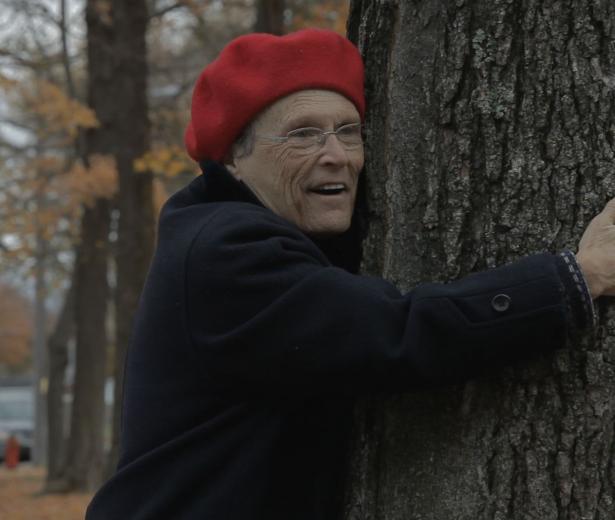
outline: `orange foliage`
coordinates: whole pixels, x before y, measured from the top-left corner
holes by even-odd
[[[66,173],[57,179],[70,202],[69,205],[77,206],[81,203],[91,207],[97,198],[105,198],[109,199],[114,196],[118,188],[118,174],[114,158],[113,156],[94,154],[89,157],[89,167],[85,167],[81,162],[75,162],[72,168]]]
[[[93,7],[95,11],[101,19],[102,22],[106,25],[111,26],[113,22],[112,17],[112,4],[111,0],[95,0]]]
[[[167,178],[172,178],[185,171],[199,173],[195,171],[195,164],[186,153],[184,149],[177,145],[165,146],[161,146],[147,152],[141,157],[135,160],[133,166],[136,172],[143,172],[150,171],[157,175]]]
[[[297,30],[308,27],[317,27],[331,29],[343,35],[346,35],[346,25],[349,9],[349,0],[330,0],[325,2],[311,3],[303,8],[294,10],[290,30]]]
[[[7,91],[10,91],[15,88],[18,84],[18,82],[12,79],[11,79],[4,75],[0,74],[0,88],[1,88]]]
[[[17,235],[20,239],[2,252],[2,259],[12,262],[18,262],[34,255],[35,237],[40,237],[47,241],[51,241],[61,229],[66,238],[77,236],[79,216],[83,205],[92,206],[97,198],[113,198],[118,188],[118,176],[113,156],[95,155],[89,156],[89,167],[85,167],[81,162],[75,162],[66,172],[66,163],[62,158],[52,155],[41,155],[24,162],[22,169],[23,176],[17,181],[19,185],[19,194],[22,204],[10,210],[11,203],[6,201],[4,205],[0,233]]]
[[[26,90],[22,94],[26,108],[41,119],[45,123],[38,126],[39,137],[45,137],[59,133],[66,134],[71,140],[77,137],[79,127],[90,128],[98,126],[98,122],[93,111],[88,107],[69,97],[57,86],[45,80],[40,80],[35,83],[34,89],[30,91]]]
[[[31,350],[32,333],[31,310],[29,301],[14,288],[6,285],[0,285],[0,336],[0,365],[12,371],[17,370],[25,365],[30,358]]]
[[[50,243],[60,231],[65,238],[76,235],[76,226],[81,204],[78,193],[70,193],[72,176],[65,172],[66,162],[60,157],[51,153],[22,159],[18,168],[0,171],[11,186],[11,196],[4,199],[0,205],[0,209],[3,218],[0,222],[0,234],[16,237],[2,252],[1,261],[20,266],[26,258],[31,258],[35,253],[37,236]]]

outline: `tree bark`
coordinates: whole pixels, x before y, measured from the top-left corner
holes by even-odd
[[[92,207],[84,207],[81,225],[81,240],[77,250],[75,269],[76,362],[66,476],[69,487],[73,489],[90,490],[96,489],[102,483],[104,458],[103,433],[105,404],[104,393],[107,359],[107,340],[106,321],[109,290],[107,277],[109,248],[110,205],[108,200],[97,199]],[[100,13],[100,3],[95,0],[88,0],[86,8],[88,70],[88,105],[95,111],[100,127],[87,131],[85,140],[87,157],[92,154],[112,154],[115,130],[113,114],[117,97],[115,87],[117,79],[114,73],[114,37],[112,21],[107,13]]]
[[[66,369],[68,365],[68,345],[75,334],[75,277],[78,270],[74,269],[61,311],[52,333],[47,340],[48,362],[49,368],[48,372],[49,380],[47,398],[48,445],[47,456],[47,471],[44,492],[61,492],[68,488],[66,475],[67,437],[65,427],[69,423],[64,404]],[[72,73],[69,53],[67,33],[67,9],[66,0],[59,0],[59,8],[60,14],[59,25],[62,47],[62,63],[64,71],[66,84],[66,90],[69,97],[75,99],[77,95]],[[75,143],[75,157],[87,161],[85,146],[85,134],[80,128]]]
[[[270,34],[280,35],[284,34],[284,20],[285,0],[257,0],[256,5],[256,18],[254,30],[256,32],[272,33]]]
[[[148,114],[146,29],[148,18],[147,6],[144,0],[128,2],[117,0],[113,4],[116,35],[115,56],[115,76],[118,95],[115,101],[117,130],[114,136],[116,140],[115,154],[119,177],[118,207],[119,211],[118,236],[116,255],[117,281],[115,299],[115,321],[114,402],[112,443],[107,466],[108,475],[114,470],[119,454],[119,438],[125,357],[131,334],[134,315],[149,266],[154,247],[155,225],[153,194],[153,175],[149,172],[136,173],[133,167],[134,161],[149,149],[150,129]]]
[[[47,433],[48,429],[47,418],[47,384],[48,364],[46,348],[47,296],[46,272],[49,253],[47,248],[47,244],[43,236],[43,230],[41,225],[37,220],[36,225],[35,279],[34,335],[33,339],[34,397],[34,415],[35,423],[32,456],[32,462],[36,465],[42,465],[47,459]],[[42,209],[43,203],[43,197],[41,193],[37,193],[36,199],[38,209]]]
[[[75,304],[76,332],[76,360],[71,417],[71,427],[67,461],[67,478],[71,488],[79,490],[95,490],[102,481],[103,453],[104,397],[107,351],[106,314],[109,294],[107,278],[109,219],[109,201],[100,199],[93,208],[85,208],[81,223],[81,239],[76,260],[76,300]]]
[[[529,253],[575,249],[584,227],[612,195],[615,133],[615,5],[607,0],[483,0],[365,1],[352,1],[348,28],[350,38],[358,44],[366,62],[366,91],[368,99],[366,174],[370,228],[364,244],[363,271],[387,278],[406,291],[422,281],[445,281],[511,261]],[[598,302],[601,320],[596,337],[521,366],[512,367],[464,385],[383,398],[376,396],[359,403],[345,519],[493,520],[516,519],[556,520],[611,519],[615,517],[613,439],[615,392],[613,336],[615,325],[613,309],[603,300]]]
[[[63,398],[65,389],[64,385],[66,368],[68,363],[68,344],[74,335],[75,323],[74,315],[75,309],[75,294],[74,285],[72,284],[66,293],[64,303],[53,332],[47,341],[49,365],[49,383],[47,396],[48,430],[47,471],[45,487],[46,492],[58,491],[66,489],[65,472],[66,443],[65,426],[66,422]]]

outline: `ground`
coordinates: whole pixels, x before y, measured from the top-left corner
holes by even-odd
[[[44,470],[40,468],[34,468],[28,464],[22,464],[18,468],[10,470],[0,465],[0,520],[83,520],[86,507],[92,497],[88,494],[66,494],[44,495],[40,494],[44,479]]]

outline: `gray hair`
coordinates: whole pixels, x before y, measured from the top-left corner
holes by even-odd
[[[231,147],[231,158],[242,158],[250,155],[254,149],[255,137],[254,120],[247,125]]]

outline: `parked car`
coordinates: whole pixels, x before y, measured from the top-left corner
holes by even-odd
[[[0,459],[4,460],[5,444],[10,435],[15,435],[20,445],[20,460],[29,460],[31,456],[34,428],[34,416],[33,393],[31,386],[11,386],[7,387],[0,387]]]

